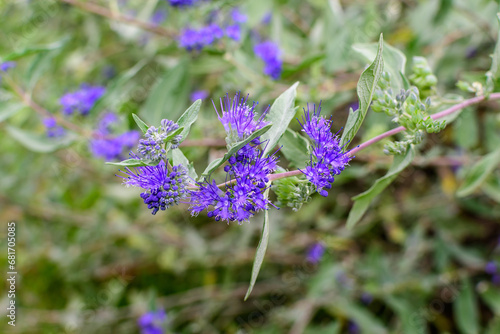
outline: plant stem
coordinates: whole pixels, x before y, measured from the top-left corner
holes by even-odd
[[[174,38],[176,37],[176,33],[172,31],[151,23],[138,20],[132,17],[119,14],[111,11],[106,8],[90,2],[74,0],[59,0],[62,2],[72,5],[88,12],[96,14],[114,20],[132,25],[155,34],[167,37]]]

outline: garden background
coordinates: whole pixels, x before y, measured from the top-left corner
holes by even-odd
[[[374,201],[354,229],[345,228],[353,197],[366,190],[389,169],[393,157],[383,154],[385,140],[360,152],[334,183],[327,198],[317,194],[297,212],[285,206],[270,212],[270,239],[263,265],[251,296],[244,302],[264,216],[257,215],[250,223],[224,223],[201,214],[192,218],[185,203],[152,216],[135,189],[123,187],[117,167],[105,164],[109,156],[92,144],[107,112],[114,112],[110,137],[137,130],[132,113],[155,125],[163,118],[176,120],[197,97],[203,100],[198,119],[181,149],[199,171],[224,152],[224,131],[210,100],[240,91],[262,110],[297,81],[297,118],[308,103],[321,103],[323,114],[332,117],[334,132],[345,124],[350,107],[357,108],[356,85],[363,70],[372,60],[361,52],[383,32],[385,49],[398,48],[406,58],[405,70],[411,74],[414,56],[424,56],[438,81],[434,93],[452,102],[475,95],[457,88],[457,81],[480,82],[490,68],[498,34],[499,1],[476,0],[404,1],[277,0],[227,1],[167,1],[163,0],[95,1],[60,0],[18,1],[0,0],[0,62],[7,64],[0,73],[0,222],[2,273],[7,273],[7,222],[16,222],[16,327],[8,325],[9,318],[1,316],[0,331],[4,333],[140,333],[153,333],[137,320],[152,310],[165,310],[166,317],[159,320],[165,333],[486,333],[500,333],[500,170],[494,162],[471,192],[458,192],[473,164],[491,152],[498,152],[500,137],[499,102],[488,101],[466,108],[444,131],[428,135],[419,147],[417,157]],[[87,113],[65,112],[62,97],[83,88],[82,84],[105,89]],[[390,117],[370,110],[351,147],[395,127]],[[180,38],[187,28],[200,29],[214,23],[224,31],[222,37],[192,45]],[[279,46],[277,71],[265,71],[270,61],[259,55],[254,46],[269,40]],[[9,302],[6,282],[1,286],[0,305],[4,311]],[[291,127],[300,132],[299,122],[292,120]],[[384,58],[386,65],[397,60]]]

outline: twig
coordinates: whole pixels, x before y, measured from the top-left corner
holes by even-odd
[[[79,1],[75,0],[59,0],[62,2],[67,3],[91,13],[93,13],[120,22],[129,24],[158,35],[168,37],[173,39],[176,38],[176,33],[172,31],[167,29],[148,22],[141,21],[129,16],[127,16],[117,13],[111,11],[106,8],[90,2]]]

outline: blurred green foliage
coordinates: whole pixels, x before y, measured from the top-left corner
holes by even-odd
[[[87,137],[73,132],[64,142],[47,139],[35,106],[27,104],[27,96],[49,112],[58,113],[60,96],[86,82],[107,86],[107,92],[87,118],[75,117],[70,120],[88,134],[104,110],[115,110],[123,119],[122,130],[135,128],[132,112],[152,124],[163,118],[177,119],[190,104],[189,93],[201,89],[208,90],[212,99],[240,90],[266,106],[298,80],[297,106],[322,102],[324,113],[331,116],[336,129],[347,121],[349,107],[357,102],[356,84],[364,67],[376,54],[367,47],[383,32],[385,70],[392,74],[418,67],[425,76],[430,75],[418,56],[425,57],[437,80],[434,88],[443,98],[439,110],[458,102],[457,95],[472,97],[456,87],[457,81],[482,82],[490,66],[498,33],[498,2],[485,0],[397,1],[282,0],[210,1],[196,8],[172,9],[164,0],[92,1],[106,11],[104,16],[64,1],[42,0],[38,1],[0,1],[0,60],[17,60],[17,67],[4,76],[0,92],[0,181],[1,263],[7,263],[7,221],[17,222],[17,327],[8,326],[6,316],[0,323],[0,331],[11,333],[138,333],[137,317],[156,306],[167,310],[169,333],[344,333],[381,333],[500,333],[500,289],[484,268],[489,261],[500,261],[500,173],[499,164],[500,116],[497,102],[491,100],[467,109],[441,132],[427,135],[418,147],[416,157],[372,203],[353,230],[345,227],[353,202],[351,198],[369,189],[388,169],[393,159],[383,154],[384,141],[356,155],[349,168],[338,177],[328,199],[316,195],[297,212],[287,207],[269,212],[270,241],[261,271],[250,298],[244,302],[263,215],[243,226],[222,224],[203,216],[191,218],[184,204],[152,217],[135,190],[122,188],[115,169],[89,154]],[[236,5],[249,16],[241,42],[225,41],[194,54],[179,48],[174,37],[186,25],[204,21],[213,9],[227,12]],[[210,102],[206,99],[188,139],[197,143],[183,149],[198,171],[224,153],[220,148],[202,144],[225,137]],[[262,74],[262,64],[253,53],[256,33],[279,43],[284,55],[284,69],[281,79],[274,81]],[[370,111],[353,142],[357,144],[394,127],[388,116]],[[161,33],[148,31],[118,19],[125,14],[145,23],[157,8],[167,9],[167,20],[160,25]],[[317,265],[306,261],[307,249],[318,241],[328,250]],[[27,93],[23,101],[7,82],[13,82]],[[9,302],[4,288],[0,296],[2,308]],[[269,26],[261,22],[268,13],[273,14]]]

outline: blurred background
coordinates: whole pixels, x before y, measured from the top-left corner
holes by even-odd
[[[343,127],[350,106],[357,106],[356,83],[368,61],[352,50],[354,44],[376,42],[382,32],[385,42],[401,50],[407,57],[407,69],[411,69],[413,56],[425,56],[438,80],[436,95],[472,97],[456,88],[457,80],[478,81],[489,68],[498,33],[498,1],[477,0],[403,1],[277,0],[227,1],[105,0],[81,1],[73,0],[0,1],[0,58],[2,62],[0,94],[0,246],[3,272],[7,272],[7,222],[16,221],[17,310],[16,327],[9,326],[5,315],[0,322],[1,333],[407,333],[500,333],[500,170],[494,168],[478,189],[467,197],[455,195],[466,171],[475,161],[498,147],[500,132],[499,104],[491,100],[467,109],[443,132],[427,136],[414,162],[375,201],[357,226],[350,231],[344,226],[354,196],[366,190],[389,168],[392,158],[383,154],[383,142],[361,152],[336,180],[328,198],[316,195],[297,212],[287,207],[270,211],[271,231],[267,254],[251,297],[244,302],[263,219],[260,215],[244,225],[219,223],[203,215],[191,218],[185,203],[152,216],[135,190],[123,187],[116,168],[103,162],[124,158],[137,141],[136,127],[130,114],[137,113],[151,125],[163,118],[175,119],[197,98],[203,98],[201,113],[182,149],[200,172],[210,161],[224,153],[224,134],[211,102],[240,90],[263,109],[296,81],[300,81],[296,103],[299,108],[322,101],[323,113],[332,116],[334,129]],[[354,145],[394,127],[390,118],[370,111]],[[256,46],[270,40],[277,49],[272,60],[256,51]],[[1,285],[0,308],[6,309],[8,284]],[[299,131],[300,125],[294,120],[291,127]]]

